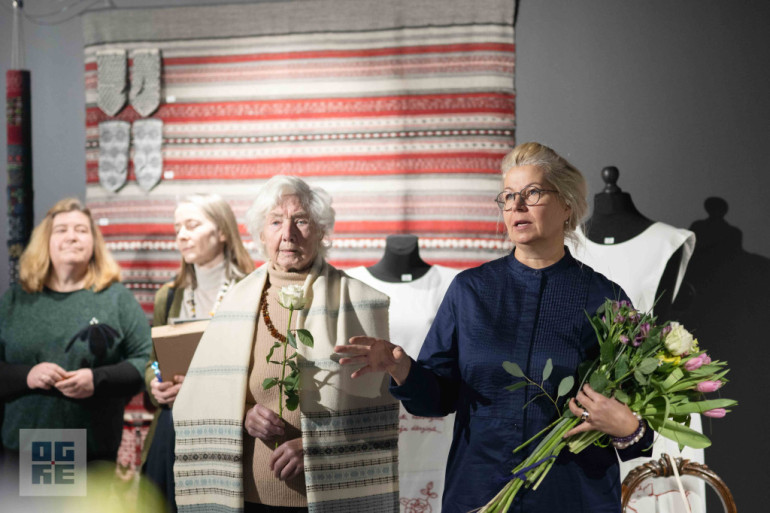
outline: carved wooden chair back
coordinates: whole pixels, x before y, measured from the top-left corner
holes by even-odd
[[[638,487],[647,479],[661,477],[670,477],[675,475],[670,459],[667,454],[662,454],[660,459],[650,461],[638,466],[628,473],[622,484],[622,511],[626,512],[631,498]],[[704,480],[716,493],[721,500],[725,513],[737,513],[737,508],[733,496],[724,481],[711,469],[707,465],[681,458],[675,458],[676,466],[680,476],[692,476]]]

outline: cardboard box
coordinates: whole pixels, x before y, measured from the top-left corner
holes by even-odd
[[[162,379],[171,380],[174,375],[186,375],[191,361],[202,335],[210,321],[206,320],[154,327],[151,332]]]

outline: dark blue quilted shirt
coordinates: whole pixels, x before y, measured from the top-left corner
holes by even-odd
[[[523,265],[511,255],[460,273],[450,286],[424,343],[418,359],[404,384],[390,389],[410,413],[423,416],[441,416],[457,411],[448,465],[442,511],[464,513],[484,505],[501,489],[511,476],[511,470],[527,455],[511,451],[556,419],[557,412],[551,402],[540,397],[524,407],[539,391],[533,386],[510,393],[504,387],[518,381],[503,369],[502,361],[516,362],[530,378],[539,382],[547,359],[552,358],[554,369],[545,387],[552,396],[563,376],[574,375],[580,362],[599,355],[596,336],[587,319],[586,312],[593,314],[606,298],[628,299],[620,287],[576,260],[568,253],[554,265],[538,270]],[[592,446],[576,456],[564,450],[537,491],[521,491],[510,511],[531,513],[542,512],[620,512],[620,479],[615,448]],[[624,460],[642,455],[641,451],[652,442],[652,433],[649,429],[642,441],[618,453]]]

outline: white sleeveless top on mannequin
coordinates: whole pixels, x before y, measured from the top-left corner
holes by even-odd
[[[412,416],[401,404],[399,428],[399,480],[401,511],[421,510],[427,505],[433,513],[440,513],[447,459],[453,435],[454,414],[445,417],[431,418]],[[390,296],[389,318],[391,342],[402,347],[411,358],[416,359],[442,300],[453,278],[460,271],[434,264],[423,277],[409,282],[387,282],[377,279],[363,266],[345,270],[347,274]]]
[[[644,312],[650,311],[654,304],[658,287],[668,262],[681,246],[682,253],[675,281],[672,301],[676,297],[695,246],[695,234],[689,230],[678,228],[656,221],[644,231],[630,240],[616,244],[599,244],[588,239],[578,230],[579,243],[566,242],[574,257],[621,286],[637,309]],[[635,494],[631,504],[638,513],[648,513],[681,511],[682,506],[680,496],[676,482],[673,477],[657,479],[649,482]],[[664,453],[704,463],[704,450],[685,447],[680,453],[678,444],[657,434],[650,457],[657,460]],[[705,485],[704,481],[685,476],[682,481],[693,513],[705,511]],[[620,463],[621,480],[635,467],[646,462],[650,458],[643,457]],[[694,413],[690,428],[702,432],[701,417]]]
[[[669,260],[681,246],[683,250],[676,278],[672,299],[676,297],[695,246],[695,234],[691,231],[656,222],[634,238],[618,244],[600,244],[587,239],[582,232],[577,232],[580,241],[577,245],[568,240],[567,244],[574,257],[621,286],[637,309],[644,312],[650,311],[655,301],[655,294]]]

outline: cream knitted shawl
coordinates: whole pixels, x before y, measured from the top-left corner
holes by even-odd
[[[301,386],[300,405],[308,506],[310,512],[395,512],[399,510],[397,469],[398,405],[388,392],[389,379],[384,374],[370,374],[352,381],[350,375],[354,368],[341,368],[333,354],[333,346],[347,343],[351,336],[364,334],[381,338],[388,338],[388,298],[317,258],[304,285],[308,304],[299,314],[297,326],[310,330],[315,340],[313,349],[299,344]],[[248,371],[260,298],[267,276],[265,264],[244,279],[229,292],[203,335],[173,409],[176,438],[174,471],[176,487],[176,501],[180,512],[235,512],[243,509],[242,443]]]

